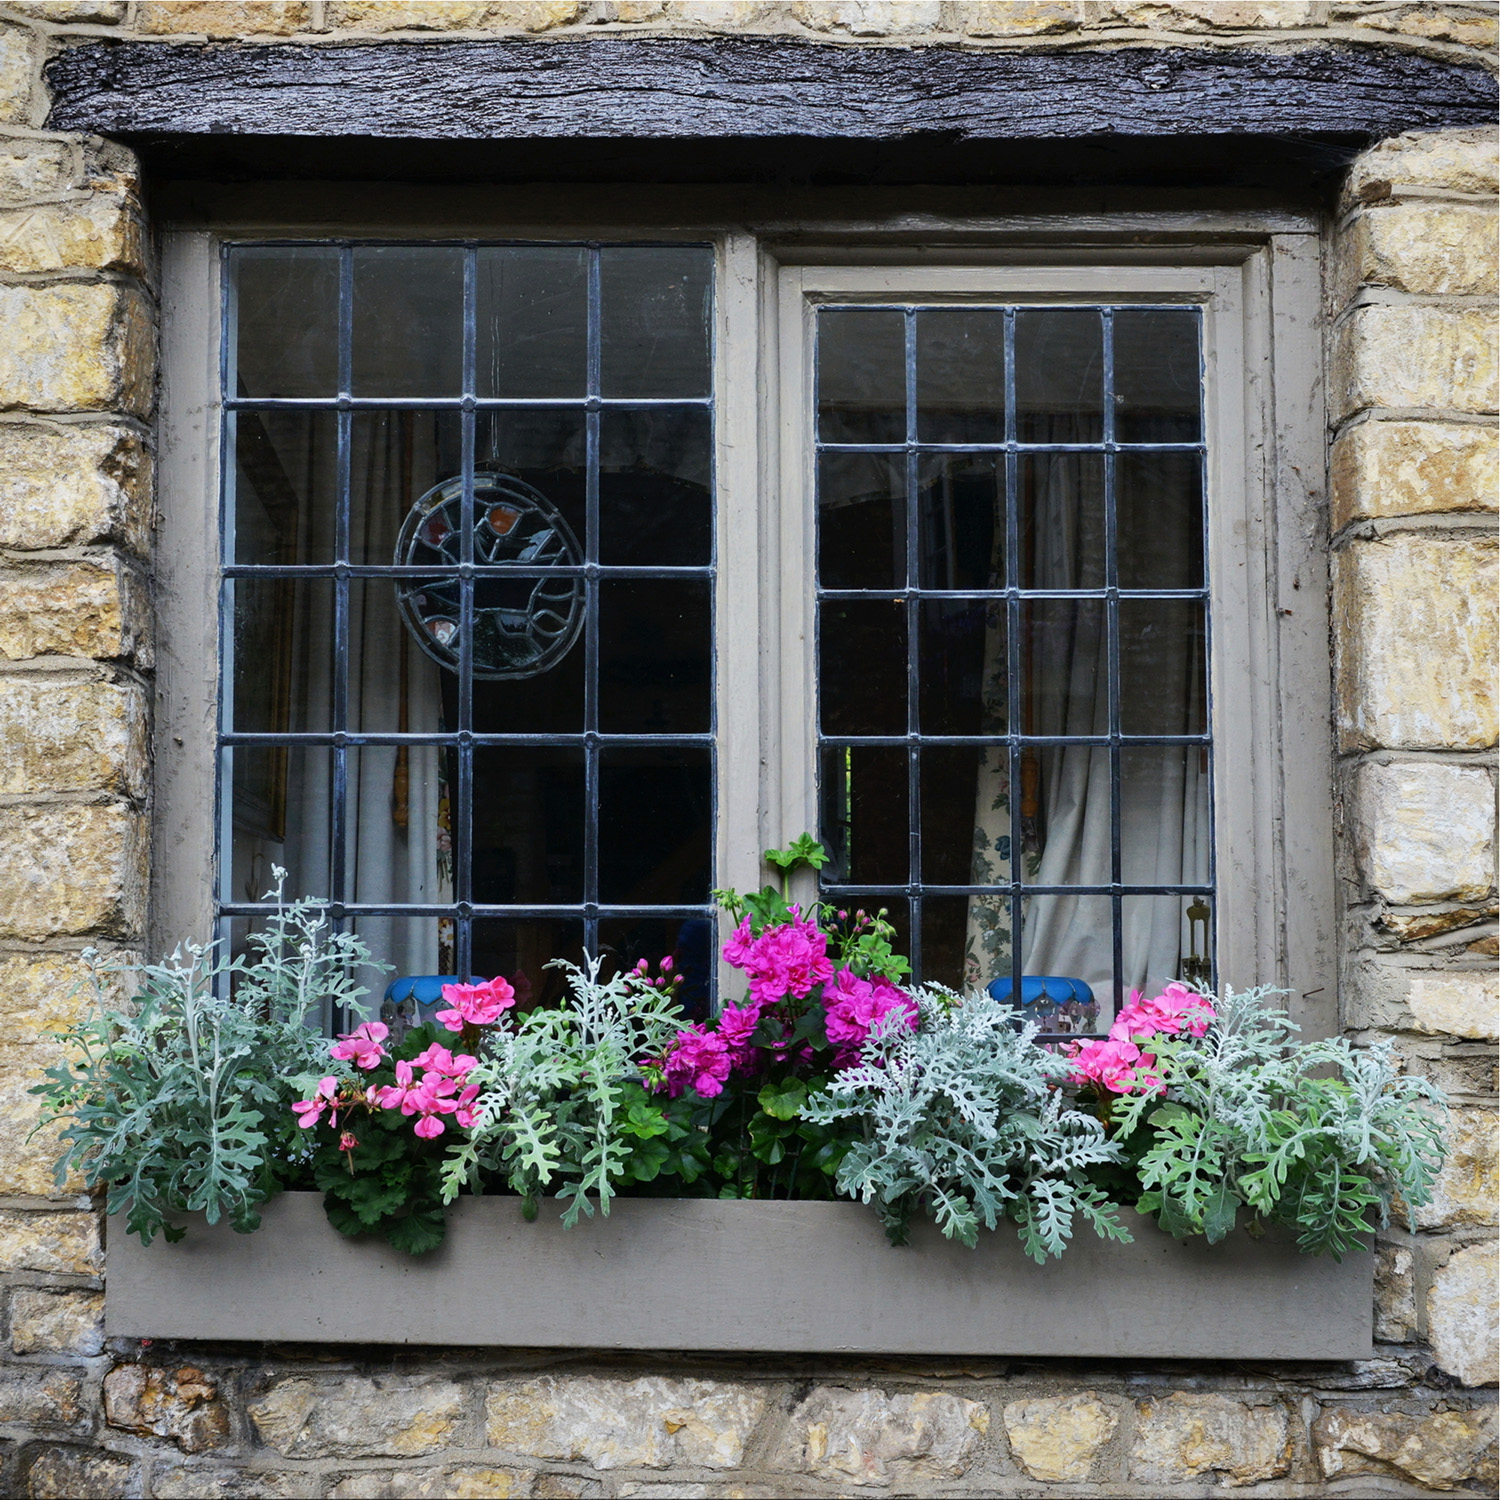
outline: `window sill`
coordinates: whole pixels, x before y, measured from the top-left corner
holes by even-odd
[[[909,1249],[891,1250],[872,1212],[858,1203],[619,1199],[610,1215],[564,1232],[551,1203],[528,1225],[514,1197],[467,1198],[452,1206],[447,1244],[429,1256],[412,1260],[379,1241],[349,1241],[327,1225],[319,1193],[287,1193],[268,1206],[262,1230],[249,1236],[195,1225],[183,1243],[143,1246],[116,1224],[110,1238],[105,1324],[110,1336],[304,1342],[763,1351],[1343,1360],[1371,1356],[1373,1257],[1362,1252],[1339,1263],[1298,1253],[1289,1235],[1236,1236],[1216,1247],[1174,1241],[1141,1217],[1132,1245],[1103,1244],[1086,1231],[1060,1261],[1038,1267],[1025,1257],[1011,1229],[983,1237],[976,1252],[944,1241],[924,1222]]]

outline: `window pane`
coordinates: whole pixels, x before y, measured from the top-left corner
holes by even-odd
[[[476,383],[479,396],[509,398],[553,398],[585,395],[587,384],[587,252],[581,247],[528,246],[481,249],[477,255],[477,310]]]
[[[580,547],[587,547],[586,518],[587,459],[586,418],[581,410],[505,410],[476,413],[476,467],[483,472],[514,478],[536,490],[560,514]]]
[[[922,881],[942,885],[965,885],[975,882],[974,857],[980,802],[992,800],[991,776],[980,773],[990,771],[990,757],[982,746],[923,746],[920,753],[921,785]],[[996,747],[995,763],[1003,765],[1003,747]]]
[[[331,579],[245,577],[227,581],[225,587],[232,601],[233,657],[233,693],[225,715],[226,725],[237,732],[276,733],[330,730],[333,699],[333,629],[334,585]]]
[[[395,247],[354,250],[352,393],[368,397],[426,397],[457,396],[461,392],[463,336],[463,252],[459,249]]]
[[[287,871],[284,891],[289,900],[311,895],[326,899],[332,895],[330,855],[333,772],[333,750],[328,747],[239,745],[222,750],[224,783],[229,787],[229,818],[232,848],[221,862],[221,901],[234,904],[263,901],[274,885],[271,867],[276,864]]]
[[[1063,453],[1021,454],[1017,466],[1020,543],[1020,586],[1029,589],[1098,589],[1104,587],[1106,549],[1103,456],[1096,454]]]
[[[827,451],[820,456],[818,470],[818,565],[820,586],[827,589],[904,587],[906,579],[906,503],[905,460],[897,456]]]
[[[364,904],[440,904],[453,901],[451,788],[456,784],[455,751],[440,745],[378,745],[348,748],[345,752],[345,901]]]
[[[961,896],[928,896],[921,900],[922,968],[924,981],[938,983],[962,993],[979,970],[979,960],[970,956],[969,899]]]
[[[601,251],[601,394],[612,397],[704,397],[710,393],[710,319],[713,254],[707,247],[607,247]]]
[[[1119,310],[1114,317],[1114,370],[1116,439],[1122,442],[1198,442],[1201,438],[1201,387],[1198,313],[1189,309]]]
[[[477,746],[473,751],[474,806],[472,818],[472,900],[481,905],[561,905],[584,900],[585,783],[583,750],[575,747],[509,747]]]
[[[648,566],[708,565],[712,558],[711,451],[711,415],[704,408],[668,408],[644,411],[604,410],[600,419],[599,560],[605,564]]]
[[[425,514],[438,486],[456,479],[461,469],[460,417],[456,411],[357,411],[351,415],[349,560],[359,565],[457,561],[455,531],[446,550],[437,535],[441,514],[422,530],[415,553],[400,546],[408,516],[421,505]]]
[[[560,970],[548,966],[553,959],[563,959],[575,964],[582,964],[584,928],[580,918],[543,918],[527,919],[476,917],[472,925],[472,971],[476,978],[506,977],[516,989],[516,1010],[523,1013],[537,1006],[556,1006],[567,990],[567,978]]]
[[[1122,897],[1123,959],[1123,988],[1126,1001],[1135,989],[1148,996],[1158,995],[1167,984],[1178,980],[1210,987],[1213,961],[1213,931],[1212,900],[1206,896],[1155,895]]]
[[[906,634],[905,607],[901,601],[844,600],[824,602],[819,611],[819,684],[821,729],[826,735],[901,734],[907,729]]]
[[[334,559],[336,515],[336,418],[329,412],[270,410],[229,413],[226,418],[226,441],[233,444],[234,482],[232,499],[233,555],[236,563],[283,565],[331,563]]]
[[[675,580],[604,580],[600,585],[600,643],[599,728],[606,733],[706,733],[711,727],[711,653],[710,590],[707,582]]]
[[[1004,311],[991,308],[923,309],[916,317],[917,361],[917,420],[919,441],[936,443],[994,443],[1004,441]]]
[[[908,757],[903,747],[824,745],[820,765],[821,839],[833,859],[823,878],[845,884],[870,885],[906,883],[909,868]]]
[[[1123,882],[1136,885],[1206,884],[1209,877],[1210,826],[1208,750],[1199,746],[1125,746],[1120,753],[1121,869]]]
[[[1120,603],[1121,730],[1128,734],[1175,734],[1204,732],[1207,726],[1206,647],[1203,604],[1196,600],[1123,599]]]
[[[338,394],[339,252],[329,247],[238,249],[229,257],[234,320],[228,395],[245,397],[329,397]]]
[[[1108,732],[1108,644],[1102,600],[1024,600],[1021,605],[1023,673],[1021,733],[1040,735],[1101,735]]]
[[[598,950],[604,961],[601,972],[607,975],[631,969],[644,959],[654,978],[658,977],[663,959],[671,959],[666,988],[689,1020],[707,1019],[710,1003],[714,923],[708,916],[680,918],[635,918],[605,919],[600,921]]]
[[[1110,752],[1105,745],[1065,745],[1025,746],[1019,758],[1022,850],[1015,872],[1024,883],[1039,885],[1109,884],[1112,879],[1111,819],[1112,815]]]
[[[711,882],[712,790],[710,751],[693,748],[606,749],[600,752],[599,783],[599,900],[631,905],[707,904]]]
[[[923,455],[919,470],[920,541],[919,586],[923,588],[975,590],[1005,587],[1005,512],[1003,460],[994,455]]]
[[[898,310],[830,308],[818,312],[817,389],[820,441],[840,443],[897,443],[906,440],[904,318]]]
[[[444,695],[456,677],[448,652],[456,653],[459,615],[456,579],[440,578],[431,583],[376,579],[351,579],[348,584],[348,728],[364,733],[434,733],[457,727],[455,715],[444,710]],[[412,602],[414,611],[428,632],[427,641],[443,658],[435,661],[412,632],[398,603],[403,591]]]
[[[1167,451],[1163,452],[1123,452],[1116,458],[1116,491],[1119,585],[1123,588],[1158,589],[1200,588],[1204,585],[1202,464],[1198,452]]]
[[[948,601],[923,599],[919,608],[920,730],[925,734],[958,735],[1004,733],[1007,714],[1006,659],[1006,606],[1004,601]]]
[[[1113,1017],[1114,974],[1111,899],[1106,895],[1031,895],[1022,906],[1022,1010],[1044,1030],[1076,1033],[1107,1029]],[[1011,975],[1001,974],[998,998],[1011,1000]]]
[[[1017,440],[1039,443],[1101,442],[1103,436],[1102,323],[1097,309],[1021,309],[1016,315],[1016,378]]]

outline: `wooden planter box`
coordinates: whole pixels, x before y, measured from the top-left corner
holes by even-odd
[[[1372,1255],[1364,1250],[1339,1262],[1298,1254],[1290,1235],[1234,1236],[1223,1244],[1179,1243],[1132,1214],[1133,1245],[1103,1243],[1085,1229],[1062,1259],[1039,1267],[1024,1256],[1012,1228],[982,1238],[976,1251],[944,1241],[929,1223],[917,1226],[912,1247],[891,1249],[872,1211],[856,1203],[617,1199],[611,1214],[563,1231],[552,1201],[528,1224],[515,1197],[464,1198],[451,1208],[447,1243],[429,1256],[410,1258],[375,1240],[350,1241],[327,1225],[318,1193],[286,1193],[270,1204],[257,1234],[194,1225],[183,1242],[143,1245],[111,1223],[105,1323],[110,1336],[267,1341],[739,1351],[1345,1360],[1372,1354]]]

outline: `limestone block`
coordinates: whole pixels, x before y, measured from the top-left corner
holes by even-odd
[[[1014,1402],[1004,1407],[1003,1420],[1013,1454],[1026,1473],[1034,1479],[1057,1483],[1091,1480],[1097,1458],[1113,1436],[1119,1424],[1119,1412],[1099,1400],[1092,1391],[1076,1395]]]
[[[1420,408],[1480,414],[1495,413],[1497,406],[1496,317],[1492,310],[1404,304],[1373,304],[1356,309],[1339,326],[1334,337],[1329,392],[1333,418],[1339,422],[1367,408]]]
[[[1364,764],[1357,773],[1354,842],[1361,875],[1375,893],[1393,905],[1423,904],[1447,899],[1476,900],[1484,896],[1495,883],[1495,788],[1488,771],[1481,767],[1419,762],[1398,764]]]
[[[732,1469],[742,1464],[745,1446],[766,1408],[765,1398],[754,1386],[649,1377],[631,1380],[544,1376],[530,1380],[506,1380],[490,1384],[486,1402],[486,1443],[530,1457],[590,1463],[599,1470],[627,1467],[663,1468],[678,1463],[713,1469]]]
[[[0,568],[0,656],[16,662],[42,656],[63,656],[108,660],[134,657],[143,661],[149,646],[149,618],[145,590],[134,571],[115,556],[82,561],[33,563]]]
[[[1344,202],[1379,202],[1405,190],[1439,189],[1458,193],[1494,196],[1500,188],[1496,131],[1493,126],[1459,130],[1415,132],[1387,139],[1355,160],[1344,185]]]
[[[103,1266],[96,1214],[85,1212],[0,1209],[0,1270],[85,1275],[96,1275]],[[0,974],[0,989],[4,986],[4,977]]]
[[[8,0],[7,9],[12,12],[57,24],[114,24],[124,20],[127,8],[126,0]]]
[[[32,106],[33,88],[39,77],[38,68],[39,64],[32,35],[28,30],[17,26],[0,25],[0,123],[26,125],[32,123]]]
[[[1494,248],[1498,221],[1493,208],[1464,204],[1445,204],[1441,207],[1410,205],[1380,208],[1360,215],[1339,238],[1336,253],[1335,280],[1338,307],[1350,301],[1362,287],[1387,287],[1424,295],[1494,295],[1497,280]]]
[[[1500,1115],[1492,1110],[1472,1108],[1453,1109],[1446,1141],[1448,1156],[1433,1186],[1433,1197],[1429,1203],[1413,1210],[1417,1227],[1428,1229],[1477,1224],[1496,1224],[1500,1192],[1500,1157],[1497,1153],[1497,1135],[1500,1131]]]
[[[1457,1249],[1435,1273],[1427,1299],[1428,1336],[1438,1366],[1464,1383],[1472,1386],[1496,1384],[1500,1349],[1500,1299],[1497,1295],[1497,1277],[1500,1273],[1500,1249],[1493,1242]]]
[[[0,1034],[6,1047],[29,1046],[44,1042],[52,1044],[55,1034],[81,1018],[97,1001],[90,974],[76,954],[34,953],[7,953],[0,957]],[[102,976],[108,1003],[118,1005],[123,998],[117,976]]]
[[[1496,742],[1496,696],[1492,670],[1497,651],[1496,542],[1488,535],[1460,541],[1404,533],[1353,544],[1334,555],[1334,602],[1340,748],[1485,749]]]
[[[327,1494],[325,1476],[311,1471],[273,1471],[256,1468],[235,1468],[214,1464],[169,1464],[157,1455],[153,1460],[151,1492],[154,1500],[320,1500]]]
[[[779,0],[613,0],[614,19],[625,22],[656,20],[718,33],[783,33],[797,29]]]
[[[1487,1450],[1495,1440],[1496,1423],[1494,1410],[1445,1411],[1426,1418],[1400,1413],[1368,1412],[1335,1408],[1324,1411],[1313,1426],[1313,1444],[1321,1472],[1326,1479],[1363,1475],[1387,1475],[1393,1470],[1429,1490],[1448,1491],[1466,1480],[1481,1476]]]
[[[71,150],[61,141],[32,141],[10,140],[0,144],[0,203],[25,202],[34,198],[56,193],[68,184],[71,174]]]
[[[151,462],[138,434],[119,425],[48,425],[0,423],[0,548],[45,549],[106,540],[119,540],[138,554],[145,554],[150,534]]]
[[[1215,1394],[1176,1393],[1164,1399],[1138,1402],[1138,1435],[1130,1456],[1130,1478],[1160,1485],[1185,1483],[1216,1472],[1231,1487],[1282,1477],[1290,1471],[1294,1436],[1286,1408],[1278,1403],[1256,1405]]]
[[[144,271],[144,230],[134,203],[105,194],[91,194],[87,199],[0,211],[0,270],[22,273],[41,273],[72,269],[136,271]]]
[[[153,394],[155,341],[152,318],[145,299],[138,291],[110,283],[0,286],[0,408],[25,407],[40,411],[123,410],[142,417],[149,412]]]
[[[1318,7],[1310,0],[1084,0],[1084,26],[1127,26],[1145,29],[1190,32],[1278,29],[1313,25]]]
[[[56,1291],[33,1288],[19,1288],[12,1293],[10,1321],[12,1351],[19,1355],[38,1353],[69,1354],[91,1357],[102,1352],[104,1340],[103,1294],[90,1291]]]
[[[311,22],[311,5],[305,0],[137,0],[134,22],[135,30],[152,35],[186,34],[229,39],[235,39],[250,35],[290,35],[307,28]],[[394,11],[402,6],[389,5]]]
[[[326,9],[327,24],[334,28],[379,32],[402,30],[504,30],[542,32],[582,20],[584,0],[406,0],[395,6],[384,0],[331,0]]]
[[[6,1365],[0,1368],[0,1423],[52,1428],[69,1428],[78,1425],[84,1416],[81,1400],[81,1378],[76,1372],[60,1368]]]
[[[44,1070],[59,1063],[61,1053],[56,1043],[30,1047],[7,1046],[0,1050],[0,1194],[44,1197],[81,1192],[85,1184],[75,1171],[59,1186],[53,1172],[62,1148],[57,1124],[37,1129],[42,1119],[42,1101],[29,1091],[43,1080]]]
[[[974,37],[994,37],[1020,35],[1051,34],[1075,30],[1080,19],[1077,5],[1070,0],[946,0],[943,9],[943,29]]]
[[[142,814],[119,803],[0,807],[0,845],[7,857],[0,865],[0,936],[40,942],[54,936],[106,935],[126,938],[140,931],[144,916],[146,831]]]
[[[346,1476],[326,1492],[331,1500],[519,1500],[534,1493],[535,1471],[503,1469],[471,1465],[459,1465],[442,1468],[387,1471],[364,1471]]]
[[[1494,1040],[1500,1037],[1500,977],[1493,972],[1450,971],[1415,975],[1411,982],[1408,1003],[1416,1029],[1429,1034],[1450,1035],[1481,1040]]]
[[[810,31],[861,37],[880,37],[930,33],[938,30],[942,22],[941,0],[788,0],[785,8],[789,16]]]
[[[64,1445],[51,1445],[31,1452],[26,1472],[26,1494],[30,1500],[121,1500],[140,1494],[139,1464],[133,1458],[104,1451]]]
[[[1414,1257],[1410,1250],[1400,1245],[1377,1244],[1375,1255],[1375,1318],[1374,1335],[1377,1341],[1403,1343],[1415,1338],[1417,1327],[1417,1310],[1415,1294]]]
[[[909,1482],[912,1475],[957,1477],[965,1473],[988,1430],[990,1415],[987,1406],[941,1391],[907,1392],[888,1395],[876,1389],[857,1390],[821,1385],[813,1389],[790,1414],[774,1464],[777,1469],[811,1474],[820,1478],[859,1485],[887,1485],[896,1477]]]
[[[453,1381],[395,1374],[366,1377],[319,1378],[295,1377],[277,1380],[248,1410],[260,1439],[285,1456],[301,1458],[382,1456],[407,1457],[436,1451],[449,1443],[466,1416],[467,1405],[465,1389]]]
[[[229,1412],[218,1397],[216,1380],[193,1366],[170,1368],[131,1363],[115,1365],[106,1376],[103,1385],[105,1416],[109,1426],[138,1434],[171,1439],[186,1453],[195,1453],[223,1446],[230,1438]]]
[[[143,797],[146,789],[148,707],[144,688],[134,680],[53,681],[59,673],[0,675],[0,795],[26,795],[51,791],[110,791],[134,798]]]
[[[1333,445],[1330,473],[1334,530],[1360,519],[1495,510],[1500,492],[1500,431],[1492,427],[1436,422],[1366,421],[1347,429]]]
[[[1496,23],[1492,16],[1476,12],[1478,8],[1448,4],[1402,5],[1377,9],[1366,3],[1334,5],[1334,20],[1362,28],[1425,40],[1448,42],[1493,51],[1496,41]]]

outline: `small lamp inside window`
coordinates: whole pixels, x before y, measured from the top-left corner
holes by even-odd
[[[1200,990],[1208,987],[1212,981],[1212,965],[1207,955],[1210,908],[1200,895],[1186,909],[1189,932],[1188,953],[1182,964],[1182,977],[1184,982]]]

